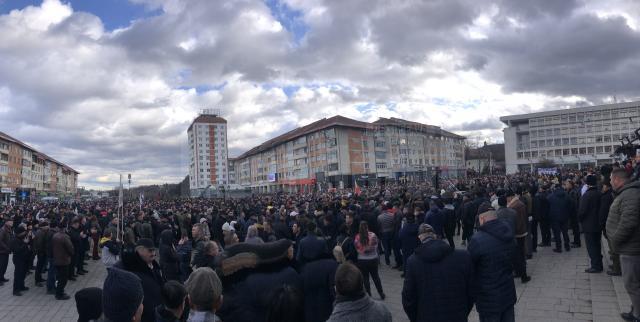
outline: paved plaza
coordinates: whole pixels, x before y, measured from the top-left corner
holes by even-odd
[[[588,262],[585,246],[567,253],[555,254],[549,247],[539,248],[533,259],[528,261],[528,271],[532,277],[532,281],[523,286],[516,278],[518,301],[515,309],[517,321],[564,322],[575,321],[618,322],[622,321],[618,314],[623,310],[628,312],[630,303],[620,277],[611,277],[605,274],[588,274],[583,272]],[[14,297],[11,293],[11,281],[0,288],[0,321],[18,322],[23,321],[77,321],[77,314],[73,294],[82,288],[102,285],[106,272],[101,262],[88,260],[88,274],[80,277],[74,282],[69,282],[66,291],[73,298],[66,301],[58,301],[51,295],[45,295],[46,288],[35,288],[33,275],[27,276],[27,285],[30,289],[21,297]],[[404,322],[408,320],[402,308],[401,299],[402,281],[399,271],[391,269],[383,264],[381,268],[381,277],[387,298],[385,302],[391,310],[395,321]],[[13,279],[13,268],[11,264],[5,277]],[[475,311],[471,313],[470,322],[478,321]],[[374,298],[378,298],[374,290]]]

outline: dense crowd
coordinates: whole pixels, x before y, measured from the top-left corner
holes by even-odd
[[[474,305],[482,321],[513,321],[516,298],[514,276],[525,284],[532,278],[527,271],[527,260],[541,247],[552,247],[558,253],[581,246],[582,234],[590,257],[588,273],[600,273],[604,270],[600,243],[604,234],[612,252],[613,264],[608,274],[622,275],[634,307],[622,317],[636,322],[640,316],[640,185],[637,179],[638,167],[605,166],[597,171],[563,171],[554,175],[494,175],[446,181],[436,189],[427,183],[409,183],[310,193],[259,195],[238,199],[179,199],[124,203],[120,223],[117,200],[47,203],[34,202],[0,206],[0,286],[10,281],[4,278],[10,256],[14,266],[13,295],[20,296],[28,289],[23,281],[32,274],[37,287],[46,287],[46,292],[66,301],[65,285],[86,273],[85,261],[99,260],[108,268],[103,288],[86,288],[75,294],[80,320],[125,321],[311,321],[392,321],[392,315],[384,303],[385,295],[378,270],[381,263],[394,267],[403,278],[402,304],[410,321],[466,321]],[[370,279],[376,289],[379,301],[372,298]],[[462,245],[454,245],[455,235],[462,235]]]

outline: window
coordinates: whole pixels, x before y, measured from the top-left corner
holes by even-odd
[[[385,169],[387,168],[387,164],[385,163],[376,163],[376,169]]]
[[[331,163],[333,164],[328,164],[327,168],[328,170],[326,171],[338,171],[338,163]]]

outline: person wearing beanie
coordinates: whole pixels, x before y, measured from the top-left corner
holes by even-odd
[[[114,267],[107,268],[107,276],[103,284],[102,299],[103,320],[106,322],[140,322],[142,317],[144,307],[143,303],[144,293],[140,278],[134,274]]]
[[[195,270],[189,277],[185,283],[186,289],[189,295],[189,300],[191,305],[191,309],[188,320],[190,322],[219,322],[220,318],[215,313],[222,305],[223,300],[222,291],[222,284],[217,274],[210,267],[202,267]]]
[[[471,291],[473,268],[471,257],[466,250],[456,250],[443,240],[439,238],[433,227],[427,224],[421,224],[419,228],[419,238],[421,243],[407,261],[406,273],[402,293],[402,302],[404,310],[411,321],[433,321],[466,322],[473,305],[473,297]]]
[[[514,244],[514,233],[505,220],[499,220],[494,209],[479,214],[480,227],[476,233],[472,236],[467,249],[471,257],[474,267],[474,275],[472,288],[480,321],[515,321],[514,306],[517,300],[515,286],[513,279],[513,271],[512,260]]]
[[[14,232],[15,234],[11,242],[11,251],[13,254],[12,259],[14,267],[13,296],[21,296],[23,291],[29,290],[24,284],[24,280],[28,269],[27,265],[30,254],[29,247],[27,243],[28,239],[27,235],[27,231],[23,224],[21,224],[15,228]]]
[[[590,267],[585,270],[586,273],[601,273],[603,270],[603,266],[601,248],[602,224],[603,220],[600,216],[599,207],[600,209],[600,194],[597,188],[597,179],[595,175],[588,175],[585,180],[585,184],[587,189],[580,199],[578,213],[578,219],[581,224],[590,261]]]
[[[76,306],[78,314],[78,322],[84,322],[97,321],[102,315],[102,289],[95,287],[88,287],[76,292],[74,297],[76,302]]]

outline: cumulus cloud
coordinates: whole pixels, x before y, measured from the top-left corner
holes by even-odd
[[[633,72],[640,67],[639,8],[633,0],[596,1],[510,0],[403,0],[395,1],[373,0],[334,1],[330,0],[246,0],[224,1],[130,0],[146,7],[155,14],[134,18],[128,26],[109,31],[100,12],[82,12],[59,0],[44,0],[41,4],[0,13],[0,129],[27,142],[82,172],[79,185],[94,187],[112,187],[120,173],[133,173],[134,184],[177,182],[187,174],[186,129],[201,108],[219,108],[229,123],[229,154],[235,156],[272,137],[321,118],[338,114],[366,121],[392,116],[437,125],[470,138],[499,142],[502,136],[499,116],[609,101],[613,94],[620,99],[633,99],[640,84]]]

